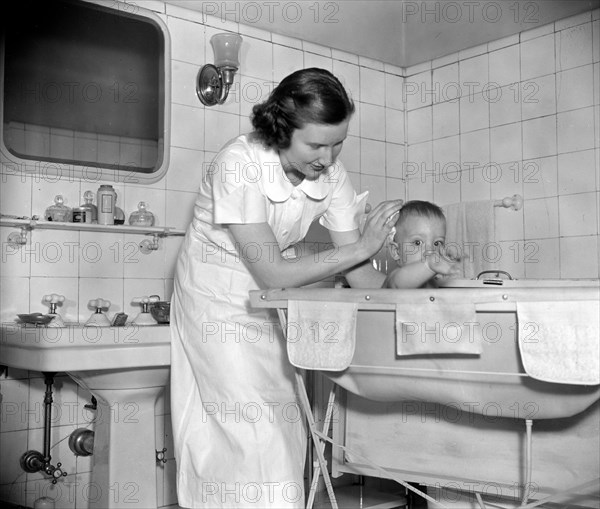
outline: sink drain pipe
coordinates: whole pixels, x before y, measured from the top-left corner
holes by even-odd
[[[93,454],[94,440],[94,432],[85,428],[79,428],[72,432],[69,438],[69,447],[76,456],[89,456]]]
[[[52,388],[56,372],[44,372],[46,389],[44,399],[44,425],[43,454],[35,450],[30,450],[26,452],[21,456],[20,461],[21,468],[28,473],[43,471],[48,475],[52,477],[52,484],[56,484],[59,478],[67,475],[67,473],[61,469],[62,464],[58,462],[56,466],[51,464],[50,446],[51,440],[51,408],[53,400],[52,395]]]

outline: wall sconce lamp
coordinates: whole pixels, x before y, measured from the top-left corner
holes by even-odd
[[[213,106],[217,104],[223,104],[227,98],[230,87],[233,83],[235,73],[238,69],[239,65],[239,52],[242,41],[241,35],[230,33],[220,33],[212,36],[210,42],[213,48],[216,63],[203,65],[197,76],[196,91],[199,98],[202,103],[207,106]]]

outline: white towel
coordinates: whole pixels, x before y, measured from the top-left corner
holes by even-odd
[[[304,369],[332,371],[342,371],[350,365],[354,354],[356,342],[356,323],[358,308],[357,303],[335,302],[331,303],[315,301],[289,301],[288,306],[287,341],[287,349],[288,357],[292,365]]]
[[[496,255],[495,251],[490,254],[491,243],[495,240],[494,217],[494,202],[490,200],[454,203],[442,207],[446,216],[446,241],[447,251],[450,256],[457,255],[461,257],[463,275],[464,279],[474,279],[481,271],[494,269],[493,263],[490,263],[490,259],[495,259]]]
[[[518,340],[522,363],[527,374],[534,378],[548,382],[584,385],[600,385],[600,315],[599,302],[595,300],[585,301],[517,302],[518,328]]]
[[[396,309],[396,350],[397,356],[431,354],[470,354],[477,355],[482,353],[482,339],[480,325],[476,317],[475,303],[455,304],[433,301],[426,304],[397,304]]]

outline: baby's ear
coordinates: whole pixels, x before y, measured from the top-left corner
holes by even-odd
[[[400,250],[398,244],[394,241],[393,240],[393,236],[390,238],[389,236],[386,240],[384,247],[386,247],[390,257],[394,260],[397,261],[401,258]]]
[[[396,234],[396,226],[392,227],[389,233],[386,238],[385,243],[387,244],[394,243],[394,239]]]

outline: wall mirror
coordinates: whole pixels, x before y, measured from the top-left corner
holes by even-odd
[[[2,18],[1,78],[1,130],[2,164],[6,173],[18,172],[101,181],[152,183],[163,177],[168,167],[170,103],[170,47],[167,27],[155,13],[126,2],[94,2],[85,0],[54,0],[50,2],[17,2],[13,11]]]

